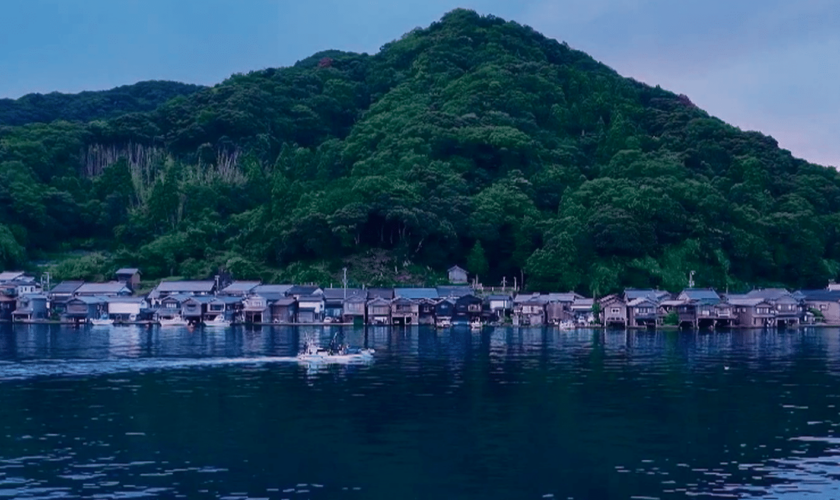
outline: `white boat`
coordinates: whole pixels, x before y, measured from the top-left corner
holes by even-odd
[[[482,324],[480,320],[481,319],[475,319],[470,322],[470,326],[471,330],[481,330],[482,328]]]
[[[203,324],[207,327],[231,327],[232,322],[226,319],[225,319],[223,315],[218,315],[213,319],[209,321],[204,321]]]
[[[558,328],[561,330],[572,330],[576,329],[576,325],[573,321],[568,320],[564,321],[563,321],[558,324]]]
[[[369,361],[373,359],[374,349],[354,349],[343,346],[332,352],[328,349],[319,347],[314,343],[310,342],[306,342],[302,351],[297,357],[298,361],[306,363],[334,363],[343,364],[363,362]]]
[[[436,327],[441,328],[447,328],[451,327],[451,320],[448,318],[440,318],[436,323]]]
[[[97,319],[90,319],[89,322],[94,326],[111,326],[114,324],[114,320],[109,318],[106,314]]]
[[[175,316],[171,318],[160,318],[159,323],[161,327],[180,326],[189,326],[188,321],[184,319],[180,316]]]

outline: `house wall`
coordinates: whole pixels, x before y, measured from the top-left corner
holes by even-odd
[[[108,303],[108,313],[111,314],[139,315],[141,308],[141,303]]]
[[[620,302],[615,302],[606,305],[602,305],[602,312],[605,323],[616,322],[627,322],[627,308],[625,304]]]
[[[805,303],[807,310],[812,308],[818,310],[823,314],[826,323],[836,324],[840,323],[840,302],[828,301],[806,301]]]
[[[344,315],[364,316],[365,310],[366,305],[362,302],[348,302],[344,304]]]

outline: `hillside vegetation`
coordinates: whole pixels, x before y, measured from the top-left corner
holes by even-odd
[[[82,248],[106,251],[110,257],[74,263],[74,274],[94,273],[103,267],[129,264],[141,267],[147,278],[167,275],[204,276],[223,266],[238,276],[325,281],[357,256],[387,253],[397,276],[402,268],[441,270],[453,264],[466,265],[488,285],[516,277],[531,289],[574,290],[601,295],[624,286],[681,288],[695,269],[697,285],[736,288],[763,284],[820,287],[840,271],[840,177],[837,171],[794,158],[770,137],[734,128],[700,110],[687,98],[625,78],[585,54],[515,23],[458,9],[426,29],[412,31],[372,56],[333,51],[317,54],[290,67],[236,75],[216,86],[170,100],[152,111],[80,123],[59,122],[0,128],[0,260],[9,267],[51,252]]]
[[[86,121],[113,118],[129,113],[151,111],[172,98],[191,94],[201,90],[202,86],[166,81],[146,81],[130,85],[122,86],[106,91],[87,91],[76,94],[66,94],[55,92],[47,94],[28,94],[17,99],[0,99],[0,125],[23,125],[36,122],[47,123],[57,120],[76,121]]]

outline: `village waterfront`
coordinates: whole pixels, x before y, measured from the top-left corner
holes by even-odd
[[[766,329],[707,332],[679,332],[500,327],[474,332],[468,328],[271,326],[199,329],[128,326],[74,328],[64,325],[0,324],[0,498],[287,498],[338,499],[445,498],[449,499],[736,498],[840,498],[837,437],[840,363],[840,329]],[[339,331],[350,345],[374,347],[377,355],[369,365],[313,367],[292,361],[304,338],[314,336],[324,343]]]

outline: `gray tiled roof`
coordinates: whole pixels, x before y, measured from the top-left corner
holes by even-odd
[[[396,288],[394,291],[396,297],[401,297],[411,299],[434,299],[439,298],[438,290],[434,288]]]
[[[684,289],[681,294],[683,294],[690,300],[720,300],[720,296],[712,289]]]
[[[215,281],[165,281],[160,283],[156,289],[158,292],[171,292],[175,293],[179,292],[208,293],[212,292],[215,286]]]
[[[50,292],[52,294],[72,294],[80,287],[85,283],[82,281],[63,281],[54,287]]]
[[[258,281],[234,281],[233,283],[221,290],[221,293],[246,293],[251,291],[262,283]]]
[[[129,293],[131,292],[124,283],[118,282],[109,282],[105,283],[85,283],[75,291],[78,294],[97,294],[120,293]]]
[[[840,301],[840,291],[831,291],[823,289],[818,290],[803,290],[800,292],[806,301],[835,302]]]
[[[266,285],[260,285],[251,290],[252,293],[260,294],[267,293],[284,294],[290,290],[294,286],[289,284],[270,284]]]
[[[341,288],[327,288],[323,290],[323,295],[326,299],[330,299],[335,300],[344,299],[345,295],[345,289]],[[346,297],[349,298],[355,295],[361,296],[366,294],[361,289],[355,288],[347,288],[346,291]]]
[[[750,297],[767,299],[770,300],[776,300],[780,299],[784,297],[792,297],[791,293],[787,289],[773,288],[763,289],[753,290],[745,294]]]

